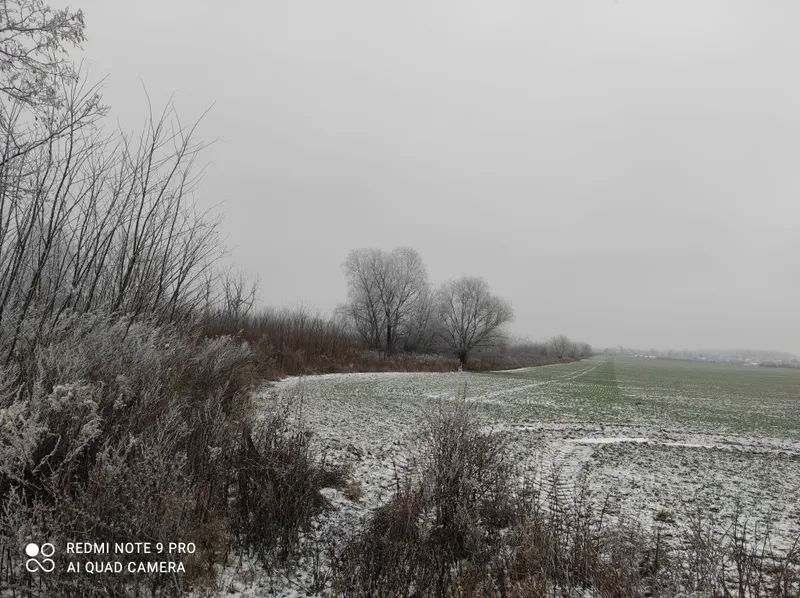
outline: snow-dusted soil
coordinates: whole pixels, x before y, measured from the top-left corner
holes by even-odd
[[[687,529],[690,519],[722,520],[739,506],[750,522],[770,526],[773,545],[780,549],[800,535],[800,373],[793,372],[652,360],[609,361],[598,359],[576,363],[485,374],[455,373],[394,373],[340,374],[286,379],[265,389],[258,399],[262,410],[271,409],[275,400],[292,402],[313,435],[311,440],[328,461],[348,464],[363,493],[359,501],[348,500],[339,490],[325,490],[332,507],[317,521],[319,533],[343,538],[359,528],[369,514],[391,496],[399,476],[414,458],[412,448],[426,412],[439,401],[465,396],[487,427],[507,435],[524,475],[532,477],[555,467],[567,486],[584,478],[596,496],[610,498],[611,516],[637,520],[646,530],[658,519],[669,535],[678,535]],[[240,576],[231,589],[246,595],[306,595],[314,584],[312,563],[306,560],[290,575],[247,584]]]

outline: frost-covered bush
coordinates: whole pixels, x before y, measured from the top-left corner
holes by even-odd
[[[17,361],[0,371],[0,542],[15,556],[24,537],[46,537],[55,541],[91,538],[100,541],[194,541],[200,550],[190,565],[197,575],[212,562],[219,560],[230,485],[243,431],[247,429],[253,365],[249,350],[240,342],[225,338],[205,339],[179,329],[92,315],[66,319],[41,346],[28,346],[21,342]],[[51,590],[66,582],[80,596],[106,586],[95,578],[78,592],[81,576],[65,580],[50,575]],[[140,576],[138,582],[161,584],[165,581],[157,577],[146,581]],[[107,583],[123,584],[131,580],[109,579]]]
[[[256,424],[250,398],[259,366],[246,342],[230,337],[209,337],[190,328],[90,314],[63,317],[46,335],[23,326],[14,361],[0,368],[0,550],[11,562],[0,573],[0,581],[11,587],[28,587],[19,547],[42,537],[59,544],[74,540],[107,541],[194,542],[198,552],[184,560],[186,576],[144,575],[58,575],[64,567],[43,579],[42,595],[89,596],[136,594],[174,595],[191,585],[213,584],[215,572],[231,551],[254,550],[267,564],[292,554],[298,536],[322,504],[319,488],[337,481],[318,465],[308,446],[307,436],[289,424],[288,414],[277,410],[261,424]]]

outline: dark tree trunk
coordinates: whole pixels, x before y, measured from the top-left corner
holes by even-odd
[[[460,351],[458,354],[459,361],[462,368],[466,366],[468,354],[467,351]]]

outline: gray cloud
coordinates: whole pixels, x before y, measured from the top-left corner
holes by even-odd
[[[386,2],[372,0],[325,2],[215,2],[179,0],[126,3],[80,0],[70,3],[86,12],[89,38],[85,54],[93,76],[109,74],[105,97],[124,127],[135,127],[146,109],[141,80],[157,105],[175,91],[177,105],[187,118],[216,103],[200,129],[204,138],[219,140],[206,152],[211,168],[197,194],[201,205],[222,205],[232,260],[263,279],[262,301],[330,310],[345,297],[339,265],[351,247],[411,245],[420,251],[436,281],[468,273],[482,276],[516,308],[515,332],[537,338],[563,332],[599,345],[620,344],[648,347],[748,347],[800,351],[800,241],[798,236],[800,129],[798,69],[800,5],[792,2],[714,1]]]

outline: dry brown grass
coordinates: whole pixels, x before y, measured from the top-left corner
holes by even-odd
[[[335,320],[311,314],[303,309],[266,310],[253,314],[236,315],[223,310],[206,313],[200,320],[200,328],[210,337],[226,335],[245,340],[256,356],[260,373],[271,380],[288,375],[304,375],[343,372],[421,371],[434,372],[457,371],[460,362],[453,356],[434,353],[398,352],[387,355],[383,352],[368,349],[363,340],[346,326]],[[508,369],[574,361],[586,355],[568,354],[556,357],[546,344],[526,344],[476,351],[470,358],[468,370],[483,371]]]
[[[363,490],[360,482],[353,480],[349,480],[345,486],[344,493],[345,497],[354,502],[360,502],[363,496]]]
[[[427,419],[424,432],[424,463],[420,470],[406,479],[398,480],[398,489],[393,499],[378,510],[367,527],[336,555],[334,565],[335,590],[339,596],[396,596],[418,594],[444,595],[457,580],[490,575],[501,545],[500,530],[517,517],[518,504],[509,493],[513,468],[508,461],[501,437],[482,433],[463,402],[457,405],[441,402],[438,410]],[[480,563],[480,572],[469,567],[460,567],[465,563]]]

